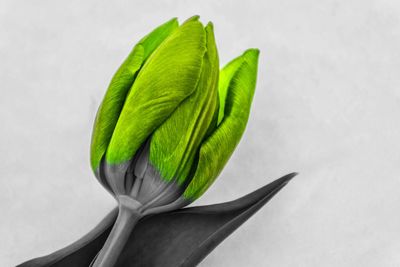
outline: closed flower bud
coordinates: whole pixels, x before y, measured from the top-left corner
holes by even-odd
[[[256,81],[258,50],[250,49],[230,63],[219,73],[219,61],[211,22],[204,28],[196,16],[179,26],[175,18],[157,28],[138,43],[114,76],[99,109],[94,126],[91,149],[91,165],[98,179],[118,200],[122,197],[131,199],[140,210],[147,213],[168,205],[167,209],[186,205],[202,195],[219,174],[237,145],[244,131],[248,118]]]
[[[180,208],[192,202],[205,192],[219,174],[233,152],[243,133],[248,119],[256,82],[258,50],[250,49],[230,63],[220,72],[218,54],[211,22],[205,27],[198,21],[198,17],[193,17],[179,26],[176,18],[158,27],[139,42],[114,76],[99,108],[94,125],[91,148],[91,165],[96,176],[101,183],[119,202],[121,221],[127,220],[126,210],[135,214],[137,218],[145,215]],[[108,266],[103,260],[113,258],[105,248],[100,256],[102,263],[95,266]],[[115,245],[111,242],[104,247],[111,247]]]

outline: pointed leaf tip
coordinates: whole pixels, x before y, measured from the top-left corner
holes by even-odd
[[[275,181],[284,186],[285,185],[291,181],[294,177],[298,175],[297,171],[292,173],[288,174],[280,178]]]

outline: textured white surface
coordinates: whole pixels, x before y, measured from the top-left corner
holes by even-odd
[[[203,22],[214,21],[221,61],[225,63],[249,47],[260,47],[259,79],[249,125],[240,145],[219,179],[197,204],[221,202],[239,197],[291,171],[299,171],[300,175],[203,261],[202,266],[400,266],[400,123],[400,5],[398,1],[310,1],[135,1],[23,1],[1,0],[0,5],[0,129],[0,266],[11,266],[28,259],[54,251],[76,240],[93,227],[115,204],[91,174],[88,153],[92,123],[98,105],[112,75],[137,40],[157,25],[176,15],[181,21],[194,14],[200,14]]]

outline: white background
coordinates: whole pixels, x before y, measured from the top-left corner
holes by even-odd
[[[181,21],[197,13],[205,23],[210,20],[214,22],[221,63],[225,63],[249,47],[260,47],[259,77],[250,120],[242,141],[222,174],[210,190],[196,204],[216,203],[235,199],[289,172],[298,171],[300,175],[202,262],[202,266],[400,266],[400,124],[400,5],[398,1],[351,0],[347,1],[250,1],[23,1],[1,0],[0,5],[0,231],[0,266],[11,266],[31,258],[50,253],[76,240],[92,228],[116,204],[92,175],[89,165],[89,147],[92,125],[96,110],[112,75],[137,40],[159,24],[177,15]]]

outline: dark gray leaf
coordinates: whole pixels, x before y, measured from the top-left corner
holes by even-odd
[[[158,266],[168,267],[185,266],[195,266],[202,260],[220,243],[267,202],[297,174],[293,172],[243,197],[233,201],[220,204],[181,209],[176,211],[143,217],[137,225],[131,235],[117,263],[117,267],[143,266],[147,267]],[[103,221],[84,237],[69,246],[44,257],[33,259],[18,266],[20,267],[53,267],[88,266],[102,246],[106,239],[117,216],[117,209],[114,209]]]

